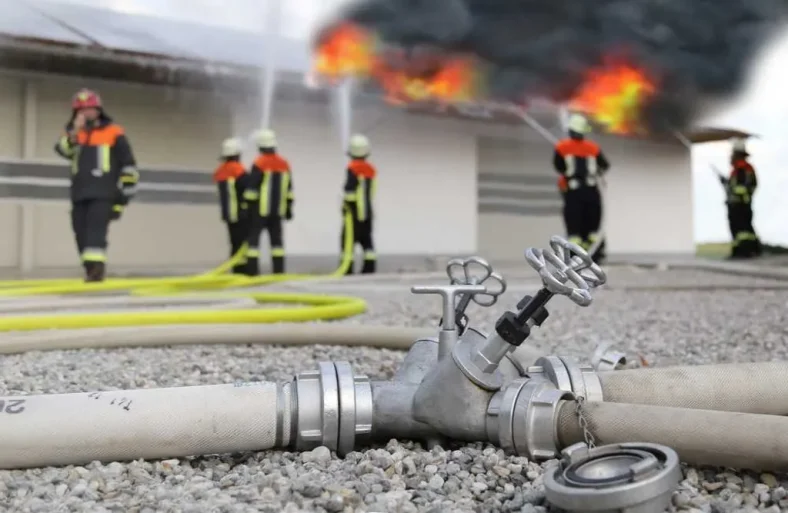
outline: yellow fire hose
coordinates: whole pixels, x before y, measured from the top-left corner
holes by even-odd
[[[205,309],[166,311],[122,312],[34,315],[0,317],[0,332],[169,325],[208,324],[257,324],[341,319],[364,313],[368,307],[365,301],[355,297],[292,293],[265,293],[234,291],[220,293],[220,297],[251,297],[257,304],[302,305],[273,308],[223,310]],[[199,292],[245,288],[289,281],[323,278],[338,278],[345,275],[353,261],[353,224],[351,214],[346,212],[344,216],[345,233],[342,260],[338,268],[330,275],[279,275],[252,277],[225,274],[235,265],[243,260],[246,246],[221,266],[202,274],[182,277],[127,279],[111,279],[98,283],[85,283],[77,279],[31,280],[0,281],[0,297],[88,294],[124,291],[135,296],[171,296],[188,294],[193,296]]]

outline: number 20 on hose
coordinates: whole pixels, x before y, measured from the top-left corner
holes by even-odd
[[[0,399],[0,414],[19,414],[25,411],[25,406],[26,400],[4,400]]]

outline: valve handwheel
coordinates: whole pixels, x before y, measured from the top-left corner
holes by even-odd
[[[593,261],[588,253],[578,245],[570,242],[558,236],[552,236],[550,242],[551,251],[529,248],[525,254],[526,260],[531,267],[538,272],[545,288],[552,294],[566,296],[572,301],[580,306],[589,306],[593,300],[590,290],[606,283],[607,277],[603,270]]]
[[[471,257],[464,259],[452,259],[447,263],[446,271],[452,285],[485,285],[485,292],[476,293],[465,296],[480,306],[487,307],[493,306],[501,295],[505,292],[507,287],[505,279],[499,273],[495,272],[491,264],[481,257]]]

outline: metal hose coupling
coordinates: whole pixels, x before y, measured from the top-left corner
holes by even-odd
[[[560,452],[557,429],[559,408],[562,401],[575,399],[572,392],[558,389],[553,383],[540,377],[534,378],[526,377],[512,381],[508,386],[494,395],[488,405],[486,423],[488,438],[507,452],[525,456],[534,461],[542,461],[556,458]]]
[[[589,513],[660,513],[668,509],[672,494],[683,477],[677,452],[665,446],[647,443],[621,443],[589,448],[585,443],[578,443],[566,448],[562,453],[561,461],[547,470],[544,480],[546,499],[554,507],[566,512]]]
[[[289,424],[290,439],[297,451],[308,451],[320,446],[324,446],[342,456],[352,452],[357,445],[364,444],[368,439],[372,430],[373,402],[371,385],[368,376],[354,374],[351,365],[347,362],[319,362],[317,370],[300,372],[295,378],[292,384],[292,420],[282,419],[283,424]]]
[[[545,356],[536,361],[535,365],[526,369],[526,373],[530,378],[547,380],[560,390],[570,392],[591,402],[603,402],[603,392],[601,382],[598,375],[591,366],[580,365],[571,358],[558,356]]]

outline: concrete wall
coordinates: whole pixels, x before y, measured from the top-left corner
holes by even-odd
[[[220,220],[210,176],[222,138],[249,133],[257,124],[259,107],[219,95],[55,77],[2,75],[0,81],[0,159],[10,171],[0,173],[0,229],[7,243],[0,248],[0,268],[20,268],[26,271],[71,268],[78,262],[69,224],[66,171],[32,164],[60,164],[51,149],[69,115],[68,99],[79,86],[95,87],[103,97],[109,114],[125,127],[135,149],[144,180],[140,200],[129,207],[122,220],[112,226],[110,236],[110,265],[116,270],[193,270],[218,264],[227,257],[227,237]],[[476,211],[466,207],[476,202],[476,136],[463,128],[462,122],[369,110],[356,114],[357,126],[372,130],[373,161],[380,169],[377,209],[376,241],[382,264],[411,255],[465,254],[476,249]],[[289,158],[293,167],[296,198],[295,220],[286,227],[286,246],[296,266],[300,257],[306,266],[333,265],[339,250],[340,206],[345,161],[329,106],[280,102],[275,106],[273,127],[278,131],[282,153]],[[20,163],[33,174],[19,176]],[[462,230],[447,230],[446,226],[462,226]]]

